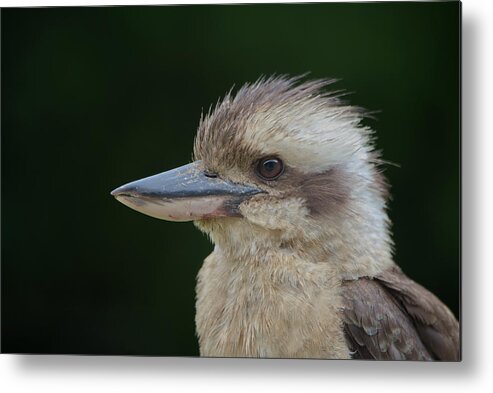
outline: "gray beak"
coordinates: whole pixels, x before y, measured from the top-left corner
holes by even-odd
[[[170,221],[189,221],[217,217],[241,217],[239,210],[239,204],[250,197],[263,191],[254,187],[235,183],[205,174],[200,167],[200,162],[199,161],[165,172],[126,184],[110,192],[118,201],[131,208],[145,214],[153,217]]]

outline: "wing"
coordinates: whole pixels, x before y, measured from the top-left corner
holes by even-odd
[[[456,361],[460,359],[459,340],[459,324],[448,308],[430,292],[404,275],[399,268],[395,267],[372,278],[367,277],[345,281],[342,286],[343,302],[342,312],[346,337],[350,349],[353,353],[353,358],[387,360],[435,360]]]

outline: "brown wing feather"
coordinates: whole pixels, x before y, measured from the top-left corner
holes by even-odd
[[[347,342],[353,354],[353,358],[388,360],[459,360],[459,326],[452,313],[432,294],[424,288],[407,277],[397,267],[384,272],[373,278],[364,277],[357,280],[348,280],[343,283],[343,317]]]
[[[460,342],[459,323],[449,309],[435,296],[423,287],[407,277],[399,268],[396,267],[381,274],[376,277],[386,288],[403,306],[406,311],[413,319],[417,330],[423,343],[433,354],[434,358],[439,360],[458,361],[460,358]]]

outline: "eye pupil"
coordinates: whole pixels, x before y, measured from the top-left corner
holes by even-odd
[[[283,173],[284,167],[283,163],[280,159],[272,157],[268,157],[260,160],[257,166],[257,175],[265,180],[272,180],[276,179]]]
[[[278,161],[276,160],[269,160],[265,162],[264,161],[263,165],[266,171],[271,172],[275,169],[278,163]]]

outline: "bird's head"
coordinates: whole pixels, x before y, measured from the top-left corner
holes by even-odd
[[[229,94],[201,119],[194,145],[194,163],[122,186],[112,193],[119,201],[136,210],[154,217],[172,221],[195,221],[197,226],[211,235],[215,242],[243,242],[249,238],[271,245],[273,241],[283,245],[301,239],[306,242],[314,242],[329,233],[339,234],[341,239],[347,238],[346,230],[356,237],[360,231],[371,231],[376,242],[380,238],[389,245],[385,207],[386,184],[377,168],[378,155],[373,149],[370,130],[360,124],[365,112],[359,108],[347,105],[340,98],[340,92],[329,93],[322,91],[332,80],[317,80],[300,83],[299,78],[281,77],[263,79],[242,87],[235,95]]]

